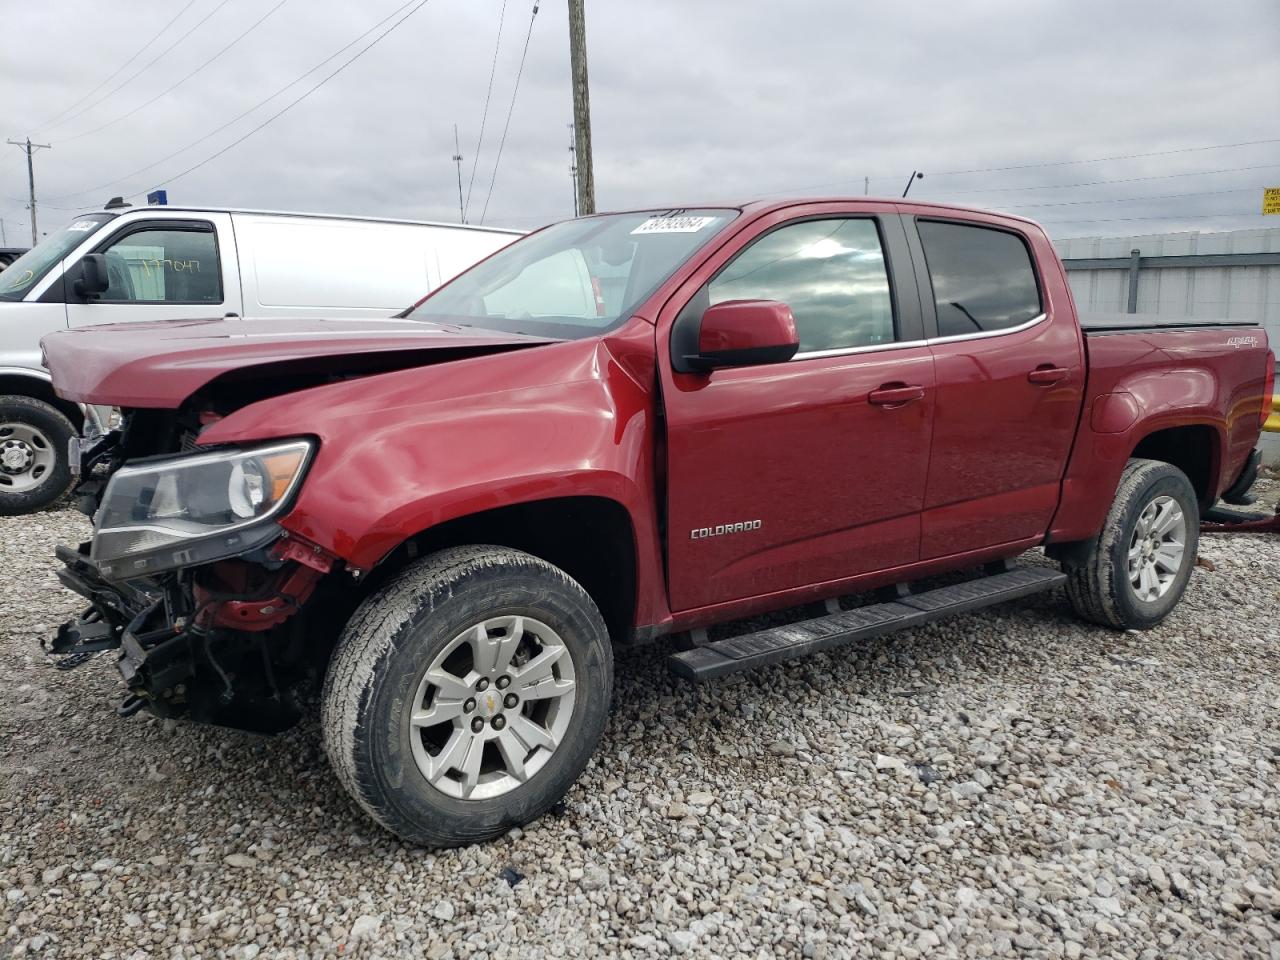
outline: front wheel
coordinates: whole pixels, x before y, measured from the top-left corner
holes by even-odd
[[[0,515],[15,515],[33,512],[54,502],[68,490],[72,480],[68,459],[69,440],[76,434],[75,428],[63,413],[46,402],[21,395],[0,396]]]
[[[1120,629],[1148,629],[1160,623],[1178,603],[1186,589],[1198,550],[1199,512],[1195,491],[1185,473],[1168,463],[1135,458],[1127,464],[1101,534],[1084,553],[1064,562],[1064,571],[1068,574],[1067,595],[1077,614],[1091,622]]]
[[[556,567],[530,555],[498,546],[451,548],[413,563],[360,606],[342,634],[327,673],[321,706],[325,747],[340,781],[362,808],[385,828],[408,841],[436,848],[490,840],[541,815],[566,793],[586,765],[602,733],[608,714],[612,680],[612,649],[599,611],[581,586]]]

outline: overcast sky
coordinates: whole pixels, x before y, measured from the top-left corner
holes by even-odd
[[[1163,2],[872,2],[868,0],[587,0],[587,27],[598,205],[602,209],[803,194],[860,194],[899,195],[913,168],[926,173],[911,194],[1010,210],[1040,219],[1056,238],[1280,225],[1259,215],[1262,186],[1280,184],[1280,142],[1129,159],[971,173],[961,171],[1130,155],[1280,138],[1280,4],[1272,0],[1167,0]],[[477,146],[503,0],[430,0],[366,53],[257,133],[191,172],[181,175],[287,107],[419,4],[392,0],[242,0],[51,0],[0,0],[0,134],[52,144],[34,157],[42,233],[114,195],[167,187],[171,202],[458,220],[453,124],[459,127],[465,193],[478,155],[467,219],[481,220],[529,24],[533,0],[507,0],[483,145]],[[529,227],[571,215],[569,69],[566,0],[543,0],[530,34],[528,53],[485,223]],[[25,165],[19,149],[5,145],[0,158],[0,210],[10,244],[29,241]],[[94,92],[181,10],[181,15],[140,55]],[[184,148],[264,101],[262,105],[201,143]]]

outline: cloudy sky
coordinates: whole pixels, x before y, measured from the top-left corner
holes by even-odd
[[[779,195],[860,194],[899,195],[913,168],[926,173],[911,194],[1009,210],[1038,218],[1057,238],[1280,225],[1280,218],[1259,216],[1261,187],[1280,184],[1280,3],[1264,0],[891,2],[880,0],[587,0],[587,24],[598,205],[602,209]],[[532,0],[501,0],[172,0],[165,4],[135,0],[1,0],[0,5],[0,134],[53,145],[35,155],[42,232],[109,198],[166,186],[172,202],[458,220],[453,124],[458,124],[469,221],[528,227],[573,214],[566,0],[543,0],[530,30]],[[25,164],[17,147],[0,154],[0,211],[10,244],[29,240]],[[512,96],[526,36],[529,47],[514,106]],[[491,100],[483,111],[501,23]],[[510,122],[495,177],[498,148],[510,109]]]

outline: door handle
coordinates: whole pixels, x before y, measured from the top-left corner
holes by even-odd
[[[1041,385],[1049,385],[1060,382],[1068,376],[1070,371],[1066,368],[1054,366],[1049,364],[1041,364],[1027,374],[1027,378],[1030,383]]]
[[[868,393],[868,402],[875,405],[889,407],[899,406],[924,397],[926,391],[922,386],[897,383],[890,383]]]

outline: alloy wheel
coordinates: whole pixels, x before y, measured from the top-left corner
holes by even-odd
[[[1171,496],[1159,496],[1149,503],[1139,515],[1134,528],[1128,553],[1128,575],[1133,591],[1140,601],[1152,602],[1164,597],[1175,581],[1184,563],[1187,532],[1185,515],[1177,501]]]
[[[530,616],[508,615],[489,618],[461,632],[437,654],[419,681],[407,715],[414,759],[424,778],[436,789],[459,800],[490,799],[520,787],[545,766],[566,733],[577,696],[572,658],[562,638],[548,625]]]

